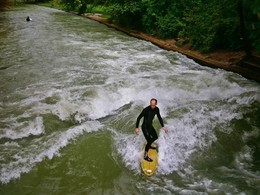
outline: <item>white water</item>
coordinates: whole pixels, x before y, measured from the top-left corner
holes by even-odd
[[[125,167],[136,175],[141,174],[139,162],[143,154],[142,147],[145,142],[142,133],[138,136],[134,134],[135,121],[142,108],[148,105],[149,101],[152,97],[157,98],[159,107],[169,133],[159,132],[159,165],[156,178],[150,183],[138,183],[137,187],[141,189],[159,189],[168,195],[173,191],[183,194],[195,193],[197,188],[205,188],[214,194],[214,189],[224,188],[229,192],[237,192],[236,188],[201,176],[196,180],[198,176],[194,167],[188,164],[193,154],[208,150],[217,139],[215,129],[228,134],[234,131],[231,121],[241,119],[250,110],[253,103],[260,101],[259,95],[260,89],[259,85],[236,74],[222,70],[203,67],[179,53],[162,50],[150,43],[132,38],[82,18],[67,16],[63,12],[46,9],[46,21],[52,21],[53,28],[50,36],[46,24],[37,23],[37,14],[32,21],[36,23],[17,24],[14,36],[25,38],[26,42],[19,42],[19,46],[15,50],[18,59],[23,57],[29,51],[29,58],[12,62],[12,67],[0,72],[2,76],[1,82],[8,82],[1,86],[2,95],[0,101],[1,118],[0,135],[1,142],[0,171],[0,183],[7,183],[20,177],[22,173],[27,173],[40,162],[60,155],[60,150],[85,133],[90,133],[106,130],[112,132],[115,151],[118,156],[117,160],[121,161]],[[248,171],[253,153],[245,146],[242,151],[237,154],[236,161],[238,169],[249,172],[256,179],[260,174]],[[172,174],[177,171],[183,180],[190,176],[188,189],[183,189],[174,185],[172,180],[158,178]],[[28,38],[32,27],[38,30],[36,45],[32,44],[35,40]],[[67,19],[54,18],[54,13],[63,15]],[[160,129],[157,119],[155,119],[155,128]],[[18,16],[13,13],[13,22],[17,21]],[[74,24],[74,20],[80,20],[81,25]],[[255,133],[260,129],[252,124]],[[26,30],[19,29],[22,25]],[[73,21],[66,21],[69,17]],[[64,34],[60,35],[61,28]]]

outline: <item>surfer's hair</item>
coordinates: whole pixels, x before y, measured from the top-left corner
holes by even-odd
[[[153,98],[150,100],[150,102],[155,101],[157,105],[157,99]]]

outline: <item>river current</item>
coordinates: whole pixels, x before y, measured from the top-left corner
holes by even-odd
[[[185,56],[175,52],[163,50],[152,44],[126,35],[89,19],[54,9],[31,5],[14,7],[6,12],[0,12],[0,186],[0,194],[255,194],[260,193],[260,121],[260,87],[257,82],[248,80],[237,74],[219,69],[213,69],[199,65]],[[140,160],[143,154],[142,149],[145,142],[142,133],[136,136],[134,132],[136,118],[152,97],[158,98],[158,105],[166,126],[169,130],[168,135],[161,131],[159,122],[155,116],[154,125],[158,131],[159,165],[157,172],[153,177],[144,176],[140,169]],[[32,18],[32,22],[26,22],[27,15]]]

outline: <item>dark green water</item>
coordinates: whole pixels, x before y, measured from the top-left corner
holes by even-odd
[[[0,180],[0,194],[214,194],[260,194],[260,131],[260,87],[258,83],[246,79],[236,74],[218,69],[203,67],[180,54],[163,50],[147,42],[133,38],[88,19],[49,8],[30,5],[19,7],[0,13]],[[155,126],[158,130],[159,138],[157,142],[159,146],[159,165],[157,173],[152,177],[147,177],[141,173],[140,166],[143,145],[145,141],[142,134],[138,136],[134,134],[135,122],[136,118],[152,97],[156,98],[169,133],[160,132],[159,121],[155,119]],[[24,21],[28,14],[32,19],[31,23]]]

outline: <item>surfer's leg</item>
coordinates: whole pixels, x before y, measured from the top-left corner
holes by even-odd
[[[142,126],[142,130],[147,142],[146,146],[145,147],[144,159],[150,162],[154,161],[153,160],[149,158],[148,153],[148,151],[152,143],[151,135],[150,135],[148,130],[146,129],[148,128],[143,128]]]
[[[159,138],[158,137],[156,130],[155,131],[154,127],[152,127],[150,132],[151,138],[152,143]]]
[[[145,138],[147,142],[146,147],[145,145],[145,150],[147,153],[149,149],[153,141],[152,142],[152,138],[147,128],[142,127],[142,130]]]
[[[149,148],[154,149],[156,149],[156,147],[154,147],[153,148],[152,143],[158,139],[158,136],[155,129],[154,128],[153,126],[150,132],[151,141],[150,139],[150,141],[151,143]]]
[[[158,136],[155,129],[154,128],[153,126],[149,131],[147,128],[142,128],[143,132],[144,135],[147,141],[146,148],[145,146],[145,151],[149,152],[148,151],[150,147],[151,148],[155,149],[156,148],[151,147],[152,143],[159,138],[158,137]]]

